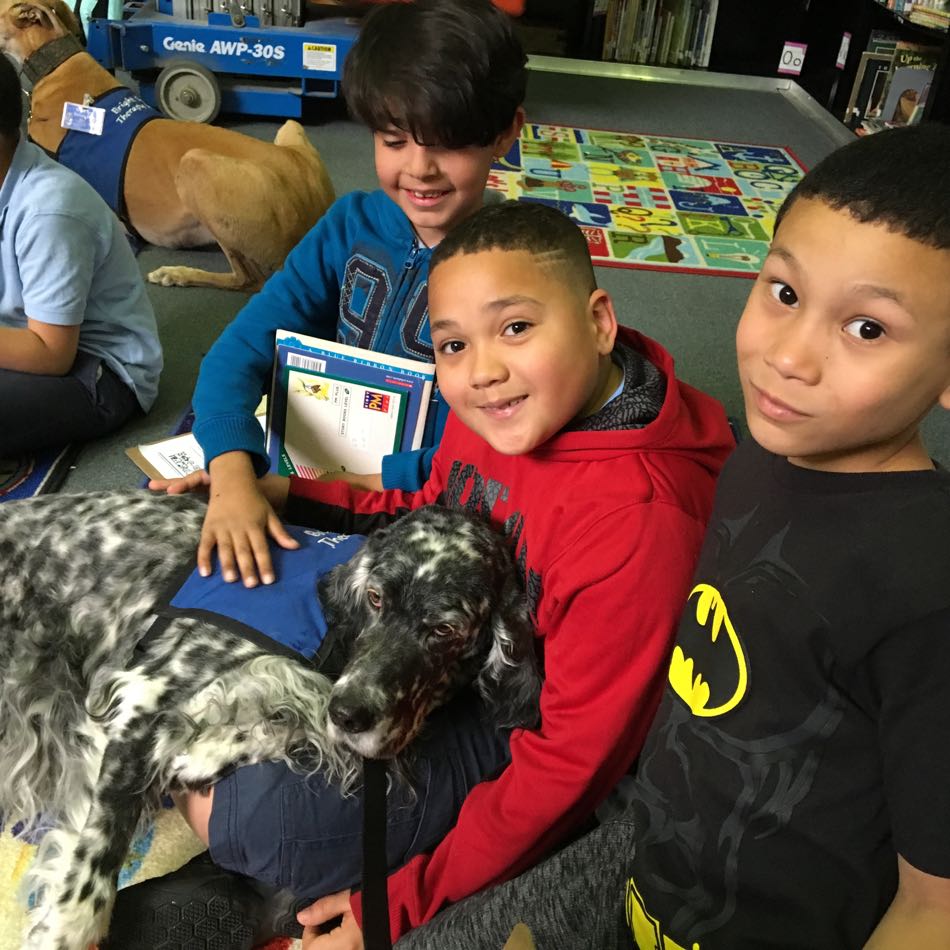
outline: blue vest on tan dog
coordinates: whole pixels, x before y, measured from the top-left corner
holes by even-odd
[[[103,130],[100,136],[77,130],[68,130],[53,157],[88,181],[117,215],[129,231],[138,237],[129,220],[124,194],[124,183],[127,160],[134,139],[146,123],[161,116],[158,112],[125,87],[118,87],[100,95],[92,104],[105,110]]]
[[[273,584],[247,588],[240,582],[225,583],[217,564],[211,577],[200,577],[192,558],[185,575],[174,578],[156,610],[158,618],[137,647],[137,652],[166,628],[169,621],[177,617],[199,618],[226,628],[261,646],[269,652],[304,660],[323,670],[336,642],[328,630],[317,589],[319,580],[335,567],[349,560],[366,541],[363,535],[345,535],[286,525],[286,529],[302,547],[290,551],[271,543],[271,553],[277,579]]]

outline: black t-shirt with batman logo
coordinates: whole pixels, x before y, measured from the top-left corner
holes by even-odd
[[[639,763],[633,807],[637,841],[627,892],[627,916],[638,947],[701,950],[838,949],[862,946],[893,898],[897,883],[897,854],[927,873],[950,878],[950,609],[950,474],[943,471],[851,475],[806,471],[771,455],[749,440],[737,448],[720,478],[715,507],[670,666],[668,687]]]

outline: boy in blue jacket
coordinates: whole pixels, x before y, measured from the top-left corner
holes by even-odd
[[[210,501],[198,553],[198,567],[209,574],[215,547],[226,580],[272,583],[274,576],[266,536],[287,548],[297,547],[256,485],[268,466],[263,434],[253,412],[269,382],[277,329],[281,328],[404,357],[433,361],[427,317],[427,279],[431,249],[457,224],[481,207],[491,162],[506,153],[521,131],[526,80],[524,53],[507,16],[485,0],[420,0],[380,7],[368,16],[344,66],[343,89],[350,112],[372,129],[379,191],[352,193],[338,200],[289,255],[284,265],[233,319],[202,362],[193,401],[196,417],[194,429],[211,479]],[[414,489],[423,484],[447,414],[440,399],[431,406],[422,450],[387,457],[375,487]]]

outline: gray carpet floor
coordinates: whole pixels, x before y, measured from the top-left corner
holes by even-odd
[[[774,91],[632,81],[533,71],[526,104],[529,121],[791,147],[805,166],[811,166],[849,135],[810,116],[797,102]],[[621,322],[656,338],[673,353],[681,377],[719,398],[730,415],[742,419],[742,403],[735,370],[734,329],[752,283],[750,279],[657,272],[619,268],[597,268],[598,280],[613,295]],[[246,299],[245,295],[209,289],[149,287],[166,357],[159,398],[151,413],[111,437],[85,445],[62,490],[79,491],[137,486],[143,476],[125,454],[125,447],[170,434],[189,403],[200,359]],[[306,130],[328,166],[337,194],[376,187],[370,134],[347,119],[339,102],[316,102],[305,117]],[[148,247],[138,257],[143,274],[163,264],[185,264],[224,271],[225,257],[216,249],[177,251]],[[932,455],[950,465],[950,413],[934,411],[924,427]],[[280,122],[235,120],[221,122],[263,139],[272,139]]]

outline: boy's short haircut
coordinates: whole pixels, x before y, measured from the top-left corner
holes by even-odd
[[[526,55],[513,29],[510,17],[485,0],[416,0],[410,3],[398,2],[377,7],[365,19],[358,38],[344,63],[343,92],[351,114],[375,132],[397,127],[420,143],[453,149],[471,146],[487,146],[510,126],[526,92]]]
[[[950,248],[950,126],[935,122],[927,122],[920,125],[889,129],[858,139],[831,153],[806,174],[786,198],[776,218],[775,229],[797,199],[818,199],[835,210],[846,210],[861,223],[879,223],[894,231],[937,249]]]
[[[22,120],[23,110],[22,104],[23,94],[16,68],[7,56],[0,52],[0,135],[14,142],[18,137]]]
[[[491,250],[526,251],[564,273],[565,281],[586,297],[596,289],[597,284],[586,239],[580,228],[568,217],[553,207],[534,202],[510,200],[487,205],[455,227],[434,249],[430,262],[430,274],[443,262],[459,254],[468,254]]]

